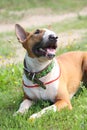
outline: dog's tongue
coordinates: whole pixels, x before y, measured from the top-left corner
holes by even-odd
[[[55,49],[51,49],[47,48],[46,52],[47,50],[46,56],[50,58],[54,56],[55,56],[56,49],[55,51]]]
[[[47,53],[49,54],[53,54],[54,55],[56,51],[55,49],[51,49],[47,48]]]

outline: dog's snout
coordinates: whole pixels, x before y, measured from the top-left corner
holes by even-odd
[[[55,36],[51,34],[50,36],[49,34],[49,40],[52,41],[57,40],[58,37],[55,37]]]

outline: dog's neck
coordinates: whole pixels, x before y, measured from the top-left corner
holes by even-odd
[[[48,60],[43,58],[39,59],[40,58],[33,58],[29,57],[27,53],[26,54],[25,58],[27,67],[29,71],[33,72],[37,72],[42,70],[52,62],[52,60]]]

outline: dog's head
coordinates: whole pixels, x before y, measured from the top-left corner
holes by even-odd
[[[39,58],[44,57],[48,59],[50,59],[54,58],[56,52],[57,44],[57,40],[58,38],[54,32],[47,29],[42,29],[44,30],[37,29],[36,31],[29,33],[24,30],[20,25],[16,24],[15,27],[17,37],[19,41],[20,42],[21,42],[23,46],[27,51],[29,56],[33,58],[36,58],[34,57]]]

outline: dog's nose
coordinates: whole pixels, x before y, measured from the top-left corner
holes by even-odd
[[[55,37],[55,36],[51,34],[50,36],[49,34],[49,40],[52,41],[57,40],[58,37]]]

